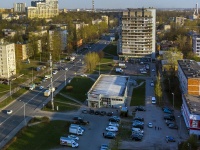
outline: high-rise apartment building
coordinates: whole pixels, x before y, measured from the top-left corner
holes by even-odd
[[[118,53],[119,57],[122,61],[124,59],[126,60],[130,58],[135,59],[145,58],[149,58],[154,59],[155,57],[155,52],[156,32],[156,9],[151,8],[131,9],[131,8],[126,11],[122,12],[122,14],[120,18],[120,28],[118,44]]]
[[[25,12],[26,10],[26,3],[14,3],[14,12]]]
[[[11,76],[15,75],[16,73],[16,67],[15,50],[15,44],[13,43],[7,43],[1,42],[0,45],[0,78],[3,79],[7,79],[9,80]]]
[[[192,42],[192,47],[193,53],[197,55],[199,58],[200,56],[200,35],[195,35],[194,37],[193,35]]]
[[[59,13],[58,4],[58,0],[43,0],[41,1],[32,1],[31,3],[31,7],[28,7],[27,10],[27,14],[28,18],[51,18],[58,15]]]

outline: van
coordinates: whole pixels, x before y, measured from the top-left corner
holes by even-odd
[[[152,97],[152,104],[156,104],[156,98],[154,97]]]
[[[132,132],[137,132],[144,133],[144,131],[139,128],[132,128]]]
[[[74,148],[74,147],[78,147],[80,145],[77,143],[73,140],[69,138],[65,137],[60,137],[60,145],[68,146]]]

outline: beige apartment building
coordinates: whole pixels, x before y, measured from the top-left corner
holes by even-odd
[[[155,57],[156,27],[156,9],[152,8],[148,8],[134,9],[130,8],[126,11],[122,12],[120,19],[119,18],[120,24],[120,28],[118,44],[118,53],[120,60],[126,59],[138,59],[143,58],[154,59]]]
[[[15,50],[15,45],[16,44],[12,43],[1,42],[0,45],[0,79],[5,79],[9,80],[10,78],[11,77],[16,74],[16,67]]]
[[[45,0],[41,1],[32,1],[31,3],[31,7],[27,7],[27,14],[28,18],[44,18],[46,19],[51,18],[58,15],[59,13],[58,4],[58,0]]]

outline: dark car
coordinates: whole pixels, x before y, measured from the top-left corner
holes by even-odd
[[[132,124],[132,127],[137,128],[144,129],[144,125],[138,124]]]
[[[162,108],[163,112],[164,110],[165,109],[170,110],[172,113],[174,110],[166,106],[165,106],[163,107]]]
[[[112,116],[113,114],[113,112],[109,112],[108,111],[107,116]]]
[[[116,136],[117,135],[113,132],[107,132],[104,136],[104,138],[114,139]]]
[[[88,112],[89,111],[85,109],[81,111],[83,112],[81,113],[87,114]]]
[[[165,115],[164,118],[166,120],[174,121],[175,119],[176,118],[172,115]]]
[[[113,116],[109,118],[109,121],[112,122],[120,122],[120,118],[121,117]]]
[[[82,119],[79,119],[73,122],[74,124],[85,125],[89,124],[89,121],[86,121]]]
[[[174,122],[170,121],[166,121],[166,125],[169,126],[170,124],[174,124]]]
[[[170,136],[166,136],[166,138],[165,138],[168,144],[168,142],[175,142],[177,141],[173,138],[175,137]]]
[[[178,129],[178,126],[175,124],[170,124],[167,126],[171,129]]]
[[[137,106],[135,109],[135,111],[146,111],[144,107],[142,106]]]
[[[173,112],[172,111],[168,109],[164,109],[163,112],[168,114],[172,114]]]
[[[100,114],[101,116],[105,116],[106,115],[106,111],[101,111]]]
[[[140,121],[144,121],[144,118],[139,117],[135,117],[133,120],[133,121],[136,120]]]
[[[96,112],[94,110],[90,109],[89,112],[89,114],[94,114]]]
[[[141,136],[137,134],[132,134],[131,137],[131,139],[137,141],[141,141],[142,140],[142,136]]]
[[[74,115],[73,120],[78,120],[83,118],[76,116],[75,116]]]
[[[95,111],[95,115],[99,115],[100,113],[100,111]]]

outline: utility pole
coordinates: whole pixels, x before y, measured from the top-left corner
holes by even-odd
[[[53,88],[53,82],[52,69],[52,56],[50,52],[50,69],[51,83],[50,89],[51,93],[51,100],[52,110],[54,110],[54,103],[53,100],[54,102],[53,95],[53,91],[54,93]]]

